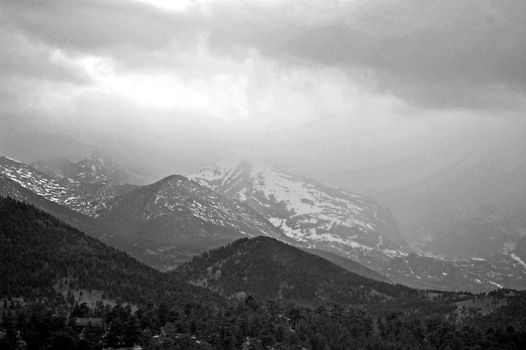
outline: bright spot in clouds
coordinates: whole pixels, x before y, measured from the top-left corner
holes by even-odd
[[[171,11],[184,11],[188,9],[195,2],[191,0],[132,0],[139,3],[144,3],[156,7],[160,9]]]
[[[155,111],[191,115],[198,115],[227,120],[252,120],[255,124],[265,127],[285,127],[299,125],[327,117],[360,118],[366,122],[370,122],[367,118],[373,113],[375,117],[399,109],[404,103],[388,95],[379,96],[365,92],[336,69],[327,68],[313,69],[306,67],[287,67],[262,57],[255,50],[242,59],[235,60],[225,56],[215,57],[204,49],[174,55],[178,65],[186,69],[154,68],[130,70],[122,68],[113,58],[98,56],[73,56],[55,48],[50,55],[52,61],[87,77],[90,82],[89,86],[80,86],[76,88],[69,86],[64,90],[56,89],[48,95],[46,99],[58,101],[54,105],[63,103],[67,95],[72,99],[80,97],[99,94],[122,101],[130,105],[152,110],[151,118]]]

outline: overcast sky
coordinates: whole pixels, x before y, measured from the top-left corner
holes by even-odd
[[[222,1],[118,0],[56,1],[4,0],[0,2],[0,118],[3,131],[21,125],[59,131],[87,149],[95,147],[109,150],[126,162],[135,161],[152,169],[148,176],[158,176],[173,172],[187,173],[221,157],[260,157],[345,186],[366,190],[387,179],[366,176],[372,185],[357,174],[368,169],[393,169],[392,163],[426,173],[459,159],[490,139],[492,145],[507,144],[515,151],[523,136],[526,107],[526,2],[522,0],[310,0]],[[31,153],[35,157],[58,153],[34,142],[40,153]],[[396,182],[409,178],[410,173],[401,171]],[[63,152],[75,147],[64,145]],[[464,154],[456,147],[465,147]]]

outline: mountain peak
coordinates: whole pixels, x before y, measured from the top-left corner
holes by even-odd
[[[162,183],[160,184],[167,183],[181,184],[184,183],[193,182],[193,181],[181,175],[175,174],[171,174],[173,175],[169,175],[158,181],[158,183]],[[197,183],[194,184],[198,185]]]
[[[46,168],[29,166],[6,157],[0,157],[0,175],[22,187],[54,203],[65,206],[76,211],[89,216],[96,217],[111,204],[112,201],[121,193],[128,190],[127,186],[115,186],[111,184],[100,182],[86,184],[73,178],[59,176],[53,173],[49,174],[50,167]],[[65,162],[71,163],[67,159]]]
[[[275,226],[282,230],[289,238],[301,246],[331,251],[368,264],[372,261],[367,256],[379,253],[388,256],[404,254],[405,242],[397,229],[395,221],[387,208],[366,197],[317,182],[307,177],[280,169],[262,162],[245,161],[210,166],[192,175],[192,179],[228,197],[246,204],[262,214]]]
[[[186,244],[200,242],[208,246],[221,244],[242,237],[264,235],[287,238],[259,214],[249,207],[226,197],[181,175],[171,175],[153,184],[136,189],[120,197],[104,215],[100,218],[109,231],[124,235],[129,235],[146,239],[157,242],[171,244],[175,243]]]

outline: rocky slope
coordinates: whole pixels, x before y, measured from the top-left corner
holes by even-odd
[[[84,184],[74,180],[48,176],[27,165],[5,157],[0,159],[0,196],[7,196],[24,201],[103,241],[108,244],[123,250],[139,260],[160,270],[169,270],[210,248],[244,236],[268,235],[286,241],[290,239],[247,206],[223,197],[183,177],[173,176],[150,186],[125,187],[102,183]],[[96,194],[87,192],[89,188],[101,189],[124,188],[128,191],[135,188],[135,192],[121,198],[114,191],[111,196],[102,196],[94,217],[83,215],[93,213],[92,208],[84,199],[88,197],[96,204],[98,200]],[[355,272],[368,276],[371,271],[354,262],[348,260]],[[152,202],[148,203],[147,196],[155,196]],[[115,210],[108,209],[116,201]],[[100,217],[100,213],[109,210],[107,214]]]
[[[211,246],[217,246],[241,237],[264,235],[287,240],[286,236],[255,211],[239,202],[224,197],[201,185],[182,176],[174,175],[150,185],[138,188],[118,198],[109,210],[98,219],[106,231],[127,237],[136,237],[164,244],[168,247],[180,245],[187,245],[200,246],[202,251]]]
[[[101,182],[85,183],[73,179],[67,178],[63,179],[47,175],[39,171],[32,167],[9,158],[0,156],[0,174],[6,178],[11,180],[28,190],[52,202],[66,207],[83,214],[92,217],[97,217],[110,206],[116,197],[134,188],[134,186],[128,185],[115,185]]]
[[[314,180],[260,163],[251,163],[244,161],[237,164],[214,165],[191,175],[191,178],[221,194],[240,201],[262,214],[273,224],[299,245],[311,248],[329,250],[361,262],[367,261],[371,263],[379,259],[386,259],[404,254],[406,250],[404,239],[397,230],[395,221],[387,208],[366,197],[316,182]]]
[[[70,161],[69,159],[63,158],[44,160],[40,160],[30,164],[35,169],[49,176],[64,179],[70,179],[82,183],[104,183],[117,185],[121,185],[130,183],[134,183],[134,177],[116,163],[109,158],[97,152],[93,152],[91,158],[83,159],[77,162]]]
[[[104,182],[94,182],[86,183],[71,178],[53,177],[45,174],[27,165],[6,157],[0,157],[0,195],[8,196],[26,201],[60,218],[71,225],[102,239],[107,243],[124,250],[140,260],[162,270],[171,269],[182,262],[206,250],[245,236],[269,235],[284,240],[289,239],[260,215],[245,205],[224,197],[181,176],[172,176],[148,186],[116,185]]]
[[[203,250],[199,247],[186,247],[185,251],[147,240],[129,239],[120,236],[116,236],[112,232],[104,230],[96,219],[88,216],[64,206],[51,201],[42,196],[38,195],[14,181],[0,174],[0,197],[9,197],[30,204],[43,211],[61,220],[68,225],[99,239],[111,246],[125,251],[132,256],[142,262],[160,270],[172,269],[182,261],[188,260],[192,256],[198,254]]]
[[[512,253],[492,255],[486,259],[475,258],[469,259],[445,259],[414,254],[405,244],[389,211],[384,207],[365,197],[322,184],[304,177],[261,164],[252,164],[246,162],[210,166],[192,175],[193,179],[227,196],[240,200],[260,212],[271,222],[283,231],[297,246],[312,248],[337,254],[352,259],[386,277],[396,283],[402,283],[413,287],[446,290],[469,290],[478,292],[504,287],[524,289],[526,285],[526,264],[520,263],[526,260]]]
[[[506,254],[496,255],[486,259],[441,260],[412,253],[407,256],[392,259],[381,271],[393,281],[414,287],[430,289],[481,292],[502,288],[526,289],[526,266],[522,264],[511,255]]]
[[[50,201],[26,188],[14,181],[1,174],[0,175],[0,197],[7,197],[28,203],[47,213],[48,213],[61,220],[69,225],[92,235],[98,236],[99,234],[95,220],[92,218],[70,209],[66,207]]]

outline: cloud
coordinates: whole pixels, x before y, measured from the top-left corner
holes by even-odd
[[[186,16],[179,15],[175,13],[167,13],[138,3],[127,1],[113,1],[91,0],[80,2],[74,2],[63,0],[52,0],[43,2],[8,1],[3,4],[4,21],[11,27],[22,32],[27,35],[56,47],[73,49],[78,51],[104,54],[106,50],[121,49],[128,47],[142,48],[152,50],[157,50],[161,49],[175,39],[179,42],[193,39],[188,34],[196,31],[196,27],[192,28],[194,21]]]
[[[220,50],[228,51],[243,45],[256,47],[266,54],[289,62],[294,59],[305,64],[315,64],[340,68],[354,79],[379,92],[391,92],[413,103],[436,107],[486,107],[496,105],[501,108],[510,103],[510,96],[523,100],[526,84],[526,24],[522,14],[526,12],[526,3],[520,0],[500,1],[484,0],[480,1],[464,0],[431,1],[411,0],[392,1],[379,0],[344,3],[338,2],[333,6],[324,6],[315,1],[311,7],[319,14],[314,20],[307,10],[300,13],[304,16],[295,16],[294,6],[289,4],[262,12],[255,9],[249,12],[255,20],[251,21],[242,16],[243,11],[231,12],[228,23],[236,23],[231,26],[217,26],[211,36],[211,43]]]
[[[519,110],[525,108],[526,68],[526,25],[521,15],[526,9],[524,1],[461,0],[429,1],[416,0],[292,1],[186,1],[175,7],[164,1],[116,1],[91,0],[80,2],[52,0],[44,2],[5,1],[1,4],[2,44],[8,48],[8,58],[0,61],[0,71],[10,74],[9,91],[16,95],[16,88],[37,85],[36,92],[53,87],[55,91],[65,91],[68,97],[91,93],[111,95],[141,106],[238,119],[304,120],[351,114],[375,101],[385,104],[385,112],[403,107],[404,103],[421,108]]]

